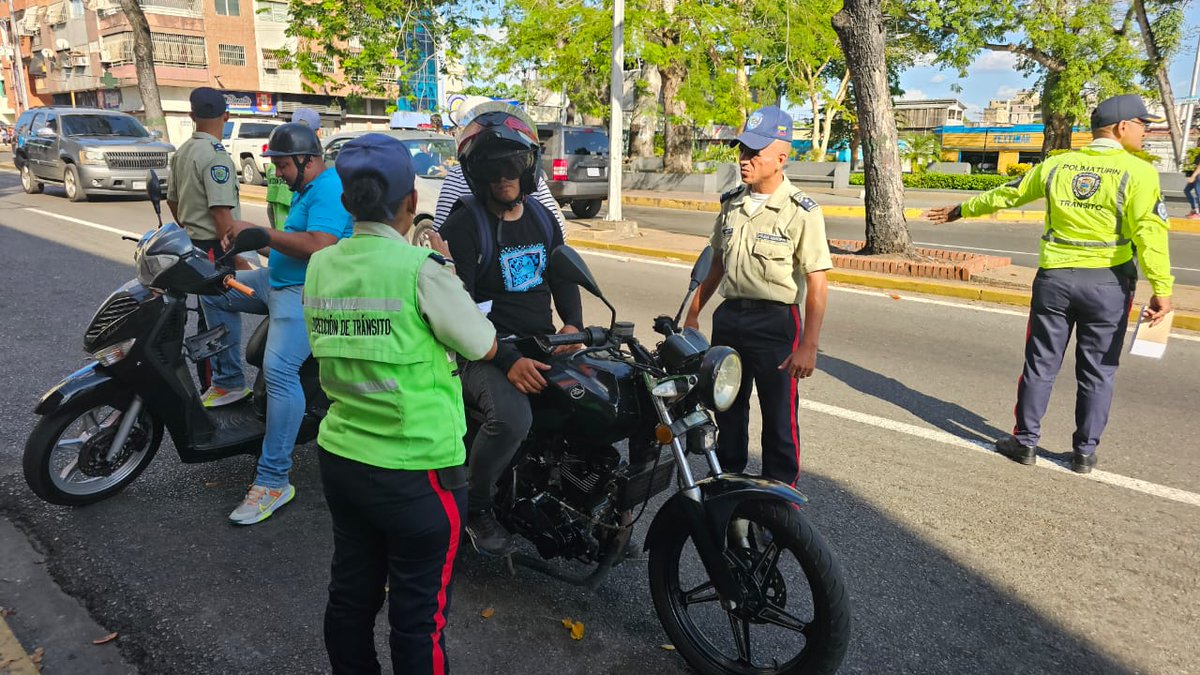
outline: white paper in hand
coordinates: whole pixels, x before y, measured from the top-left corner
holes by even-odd
[[[1158,325],[1151,326],[1150,321],[1144,318],[1139,318],[1130,348],[1130,354],[1140,356],[1158,359],[1162,358],[1165,352],[1173,320],[1174,311],[1167,313]],[[1144,317],[1144,308],[1141,317]]]

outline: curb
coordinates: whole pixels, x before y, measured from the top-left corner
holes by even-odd
[[[695,200],[634,196],[623,196],[622,205],[708,212],[719,212],[721,203],[707,200]],[[1015,211],[1001,211],[990,215],[964,219],[967,222],[1000,222],[1043,225],[1045,217],[1045,211],[1017,210]],[[827,205],[820,207],[825,216],[839,218],[866,218],[866,210],[864,206]],[[1181,218],[1169,218],[1170,232],[1193,234],[1200,234],[1200,220]],[[903,210],[906,220],[923,220],[922,215],[926,209],[909,207]]]
[[[39,671],[12,632],[3,618],[0,618],[0,673],[7,675],[39,675]]]
[[[827,273],[828,281],[893,291],[902,291],[974,301],[1009,305],[1028,308],[1031,298],[1030,292],[943,282],[926,279],[905,278],[834,269]],[[568,237],[566,243],[573,247],[621,253],[682,262],[694,262],[698,257],[698,253],[656,249],[623,244]],[[1174,328],[1200,332],[1200,315],[1176,311],[1173,323]],[[1135,308],[1130,315],[1131,321],[1136,321],[1137,313]]]

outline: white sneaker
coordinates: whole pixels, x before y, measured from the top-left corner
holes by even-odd
[[[292,500],[296,492],[294,487],[289,484],[281,488],[275,489],[257,485],[251,487],[241,505],[229,514],[229,520],[236,524],[243,525],[255,524],[268,518],[279,508]]]
[[[239,401],[250,395],[251,390],[244,387],[238,390],[227,390],[214,386],[210,386],[201,396],[201,401],[203,406],[209,408],[215,408],[231,404]]]

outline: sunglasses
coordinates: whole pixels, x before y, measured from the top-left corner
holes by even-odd
[[[486,160],[479,165],[475,172],[485,183],[496,183],[502,179],[511,180],[519,179],[522,175],[533,167],[534,157],[533,152],[528,152],[494,158]]]

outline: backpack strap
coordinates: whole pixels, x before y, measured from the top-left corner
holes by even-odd
[[[472,213],[476,223],[479,245],[475,282],[478,287],[495,262],[496,243],[491,223],[493,217],[473,194],[468,193],[459,197],[450,212],[467,207]],[[553,242],[553,229],[558,224],[546,206],[529,196],[525,196],[523,204],[542,229],[548,252]]]

